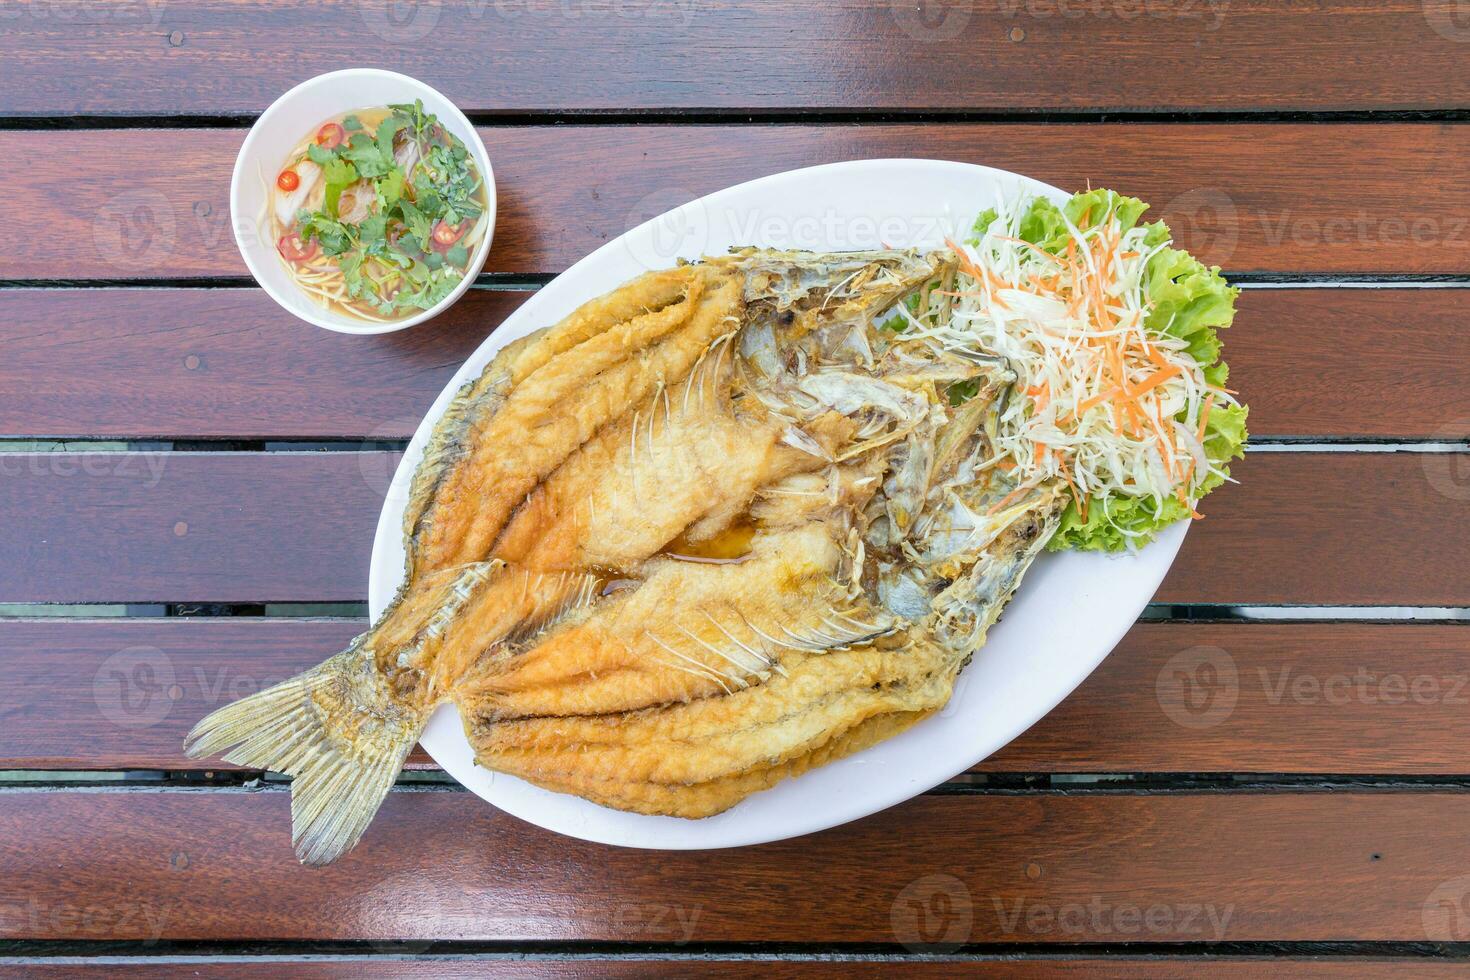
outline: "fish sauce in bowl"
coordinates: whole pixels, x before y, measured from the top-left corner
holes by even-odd
[[[281,265],[299,289],[332,312],[373,324],[393,323],[434,308],[460,286],[492,221],[484,180],[468,147],[419,102],[360,109],[329,118],[303,137],[268,181],[263,227],[269,227]]]

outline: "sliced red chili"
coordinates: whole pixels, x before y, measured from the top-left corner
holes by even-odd
[[[326,149],[334,149],[342,143],[345,137],[345,130],[339,123],[329,122],[320,127],[316,136],[316,143]]]
[[[296,262],[302,262],[307,261],[315,257],[319,248],[317,240],[303,241],[297,233],[292,232],[284,235],[278,240],[277,247],[281,255],[289,261]]]
[[[442,221],[438,222],[434,228],[432,234],[434,247],[441,251],[453,246],[464,234],[468,229],[470,223],[467,218],[457,224],[449,225]]]

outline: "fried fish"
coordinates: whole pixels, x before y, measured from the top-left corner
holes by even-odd
[[[345,651],[299,677],[214,712],[188,736],[189,753],[294,775],[292,809],[296,853],[307,864],[334,861],[361,837],[435,706],[455,702],[480,765],[623,810],[688,817],[710,816],[779,781],[895,735],[938,709],[1056,523],[1065,497],[1058,486],[1012,486],[997,469],[982,470],[996,407],[1015,380],[1003,363],[877,327],[878,315],[953,273],[949,254],[882,251],[833,254],[748,250],[643,276],[505,349],[457,395],[430,437],[405,512],[405,584],[383,616]],[[956,385],[973,396],[952,405]]]

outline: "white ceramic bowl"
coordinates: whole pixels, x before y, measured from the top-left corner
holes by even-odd
[[[380,334],[404,329],[436,316],[458,300],[479,273],[487,257],[493,235],[496,204],[495,180],[487,152],[475,129],[456,106],[434,88],[407,76],[380,69],[347,69],[317,76],[285,92],[261,115],[244,140],[233,171],[230,196],[232,225],[238,246],[255,281],[280,305],[300,319],[326,329],[349,334]],[[484,180],[487,200],[487,230],[469,261],[464,278],[452,292],[432,308],[391,323],[377,324],[330,311],[299,289],[283,269],[266,216],[266,176],[277,173],[290,150],[325,120],[353,110],[384,106],[391,103],[411,103],[417,99],[467,146]]]

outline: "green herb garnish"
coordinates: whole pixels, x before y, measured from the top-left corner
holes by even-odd
[[[341,126],[349,137],[333,149],[310,143],[305,155],[321,168],[325,191],[321,209],[298,214],[296,229],[302,241],[318,241],[324,254],[337,260],[348,295],[387,317],[434,306],[458,285],[469,263],[469,248],[461,241],[436,247],[434,229],[457,226],[482,215],[482,178],[473,165],[467,147],[419,103],[389,105],[389,113],[371,131],[355,113],[342,118]],[[365,180],[372,190],[367,217],[356,223],[342,220],[343,193],[351,186],[361,198],[357,185]]]

